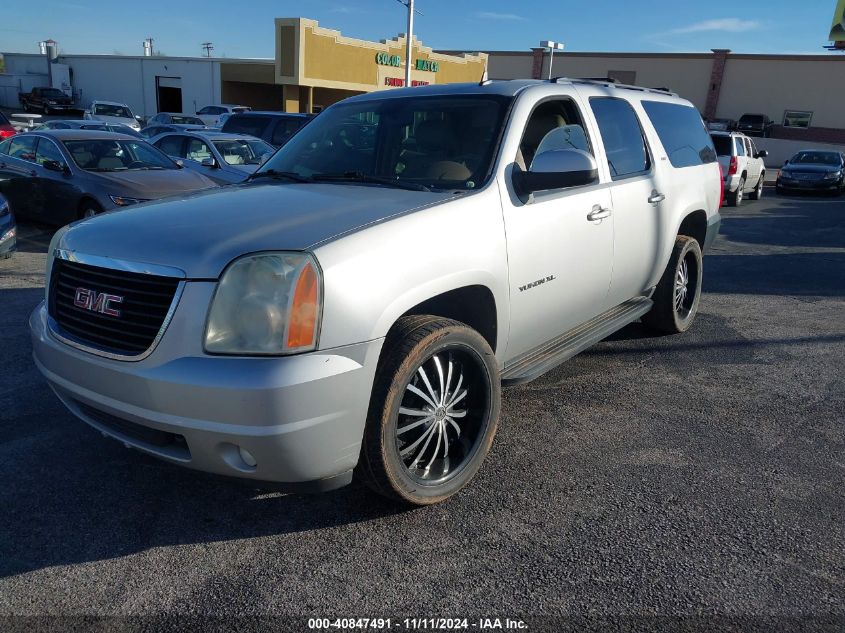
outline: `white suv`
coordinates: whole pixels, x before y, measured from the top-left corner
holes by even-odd
[[[85,422],[126,444],[176,464],[296,490],[326,490],[350,483],[353,473],[379,493],[417,505],[445,500],[470,481],[490,448],[499,422],[501,385],[529,381],[637,319],[657,331],[679,333],[691,327],[702,288],[702,254],[717,235],[722,188],[716,153],[697,109],[673,93],[595,81],[558,79],[417,87],[355,96],[329,107],[300,131],[244,184],[78,222],[56,233],[49,251],[47,295],[30,319],[35,361],[65,406]]]
[[[747,193],[749,199],[758,200],[762,197],[765,175],[765,165],[763,160],[767,155],[767,150],[758,150],[752,139],[742,133],[718,132],[712,132],[711,135],[724,176],[724,199],[731,206],[739,206]]]

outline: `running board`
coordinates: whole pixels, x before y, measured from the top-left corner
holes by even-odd
[[[653,305],[652,300],[644,297],[636,297],[617,306],[572,329],[559,337],[528,352],[505,366],[502,376],[502,384],[507,386],[524,383],[533,380],[647,313]]]

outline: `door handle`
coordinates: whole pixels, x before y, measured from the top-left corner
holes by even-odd
[[[612,210],[608,208],[604,208],[597,204],[598,205],[594,205],[591,211],[587,216],[588,221],[596,221],[601,220],[608,217],[612,214]]]
[[[665,199],[665,195],[654,190],[653,190],[651,194],[648,199],[648,203],[653,204],[657,204]]]

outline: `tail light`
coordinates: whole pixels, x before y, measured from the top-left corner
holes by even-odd
[[[728,171],[728,175],[736,175],[738,167],[736,156],[731,156]]]
[[[723,204],[724,200],[724,195],[725,185],[723,169],[720,163],[719,166],[720,182],[719,186],[720,186],[719,192],[720,191],[719,203],[718,207],[721,208]],[[734,157],[730,161],[735,162]]]
[[[14,136],[17,132],[13,126],[9,125],[0,125],[0,139],[5,139]]]

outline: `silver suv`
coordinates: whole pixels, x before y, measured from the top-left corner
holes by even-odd
[[[716,153],[697,110],[669,92],[584,80],[555,80],[428,86],[357,96],[330,107],[263,165],[248,183],[173,201],[143,205],[71,225],[57,233],[50,245],[46,296],[30,319],[36,363],[61,401],[84,422],[130,446],[180,465],[295,490],[328,490],[349,483],[354,473],[377,492],[417,505],[446,500],[471,480],[491,446],[499,420],[501,386],[530,381],[636,319],[661,332],[685,332],[696,316],[702,284],[702,253],[718,233],[721,185]]]
[[[759,200],[763,194],[765,175],[765,165],[763,160],[768,154],[766,150],[758,150],[753,140],[749,137],[741,133],[713,132],[711,134],[718,158],[724,177],[724,199],[731,206],[740,206],[746,193],[750,199]]]

